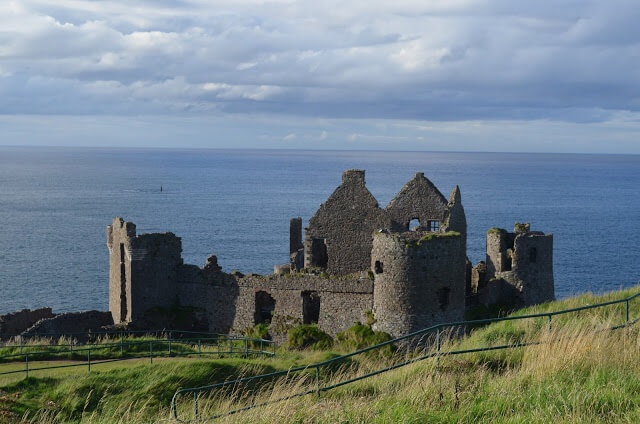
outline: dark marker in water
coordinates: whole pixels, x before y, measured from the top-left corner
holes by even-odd
[[[163,189],[162,185],[161,184],[160,190],[162,193]]]

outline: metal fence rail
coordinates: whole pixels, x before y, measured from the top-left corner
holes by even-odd
[[[514,315],[506,317],[444,323],[423,329],[416,332],[324,361],[281,371],[249,377],[198,387],[179,389],[174,395],[171,402],[171,412],[174,420],[181,423],[201,422],[210,420],[302,396],[314,393],[318,394],[352,383],[365,379],[427,359],[464,354],[509,349],[539,344],[539,342],[522,342],[468,349],[462,349],[446,351],[441,351],[441,338],[447,329],[451,332],[459,331],[464,328],[471,328],[496,322],[529,320],[542,318],[547,320],[546,325],[550,331],[553,317],[613,305],[625,304],[623,322],[606,330],[612,330],[622,328],[638,322],[640,318],[630,320],[630,301],[639,297],[639,293],[626,298],[590,305],[557,311],[525,315]],[[204,417],[200,417],[199,398],[203,392],[216,390],[231,389],[246,383],[256,383],[294,374],[295,373],[310,373],[315,376],[315,387],[308,387],[296,393],[289,394],[279,398],[252,404],[229,411]],[[320,371],[326,369],[355,356],[378,351],[389,346],[401,343],[413,343],[417,341],[424,341],[426,337],[431,337],[430,341],[435,345],[435,351],[420,355],[390,366],[373,371],[357,377],[350,378],[327,385],[323,385],[320,376]],[[193,398],[193,419],[181,419],[178,415],[178,401],[185,398]]]
[[[232,355],[245,357],[254,356],[276,356],[276,344],[270,340],[222,335],[217,333],[204,333],[169,330],[154,331],[83,333],[37,335],[53,340],[60,337],[83,336],[101,334],[104,338],[105,334],[119,336],[119,341],[96,343],[73,343],[73,337],[69,343],[53,344],[25,344],[23,339],[19,339],[19,344],[4,343],[0,348],[0,365],[24,362],[24,368],[1,372],[0,375],[24,373],[26,378],[35,371],[74,367],[86,367],[91,372],[91,366],[103,363],[146,358],[152,363],[154,358],[163,357],[194,356],[194,357]],[[75,363],[33,367],[33,361],[74,360]],[[133,336],[138,335],[150,337],[164,335],[164,338],[137,340],[126,340],[125,335]],[[173,335],[199,335],[205,337],[186,337],[174,338]],[[13,350],[19,350],[14,353],[1,353]]]

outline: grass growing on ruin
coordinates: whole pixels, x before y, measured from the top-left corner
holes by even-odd
[[[597,423],[640,422],[640,325],[612,331],[603,330],[625,321],[624,304],[553,318],[550,331],[547,318],[521,322],[500,322],[477,329],[464,340],[443,340],[442,349],[466,348],[526,341],[541,342],[524,348],[462,355],[427,360],[323,393],[319,397],[313,394],[230,416],[217,422],[269,423],[344,422],[456,423],[460,422],[505,423],[593,422]],[[177,388],[211,383],[320,361],[337,355],[331,352],[281,352],[273,359],[241,359],[199,360],[169,359],[122,369],[32,378],[0,387],[0,422],[19,422],[19,417],[28,411],[31,422],[54,423],[70,422],[109,423],[169,422],[169,400]],[[302,372],[259,386],[235,387],[230,391],[203,395],[199,402],[201,413],[205,415],[315,387],[315,374]],[[407,359],[410,354],[399,351],[393,356],[365,356],[321,372],[323,386]],[[543,313],[621,298],[637,293],[640,289],[635,288],[602,296],[586,295],[525,309],[517,314]],[[192,413],[193,398],[184,398],[178,410],[187,417]],[[640,298],[631,303],[631,320],[640,317]]]

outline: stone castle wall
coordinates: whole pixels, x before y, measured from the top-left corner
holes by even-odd
[[[305,316],[303,294],[308,293],[313,293],[317,296],[319,307],[317,318],[308,321],[316,322],[319,328],[332,335],[345,330],[358,321],[362,322],[366,321],[366,312],[373,310],[373,283],[368,277],[360,278],[353,276],[326,278],[321,276],[308,274],[301,275],[267,276],[251,275],[238,279],[239,294],[235,305],[236,313],[233,327],[236,331],[248,327],[253,327],[256,323],[255,315],[256,309],[256,293],[265,292],[271,296],[275,302],[274,316],[297,318],[303,324]]]

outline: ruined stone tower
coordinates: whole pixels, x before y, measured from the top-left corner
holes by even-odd
[[[530,223],[522,224],[516,223],[513,234],[498,228],[490,229],[487,233],[485,288],[479,291],[480,300],[484,303],[494,303],[498,302],[526,306],[554,300],[553,255],[553,234],[545,234],[541,232],[530,231]]]
[[[464,320],[465,306],[465,267],[466,257],[462,235],[456,232],[439,233],[420,231],[393,233],[382,231],[374,234],[371,264],[374,274],[374,311],[377,322],[373,325],[376,330],[387,332],[393,336],[404,335],[438,323]]]
[[[122,218],[116,217],[111,225],[107,227],[107,244],[110,256],[110,265],[109,286],[110,290],[109,307],[115,323],[134,321],[140,318],[145,311],[154,307],[171,305],[175,303],[179,268],[183,262],[181,256],[182,249],[181,240],[172,233],[136,235],[136,225],[130,222],[125,222]]]

